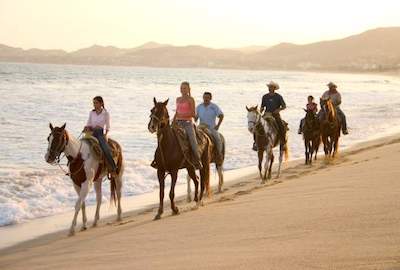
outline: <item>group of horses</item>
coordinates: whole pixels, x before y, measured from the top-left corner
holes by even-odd
[[[157,148],[155,152],[155,159],[157,166],[157,174],[160,188],[159,193],[159,207],[155,219],[160,219],[164,209],[164,198],[165,180],[167,175],[171,175],[171,185],[169,195],[173,214],[178,214],[179,210],[175,203],[175,187],[179,169],[186,169],[188,176],[188,197],[190,201],[190,179],[194,184],[194,201],[201,206],[205,192],[209,197],[211,192],[210,183],[210,164],[215,163],[219,179],[218,192],[222,192],[223,180],[223,165],[225,154],[225,142],[222,136],[223,148],[222,159],[216,157],[216,146],[210,137],[204,132],[199,135],[203,137],[199,148],[202,165],[199,178],[192,163],[188,161],[181,149],[176,133],[171,125],[167,107],[168,101],[160,102],[153,98],[154,106],[150,112],[150,119],[148,125],[149,133],[157,133]],[[58,164],[62,152],[68,158],[69,170],[69,176],[73,179],[74,187],[78,195],[75,207],[75,211],[69,234],[74,235],[79,211],[82,210],[82,230],[86,229],[87,220],[85,206],[85,200],[92,185],[94,185],[96,193],[96,211],[93,226],[97,226],[102,196],[101,186],[103,177],[107,176],[107,168],[103,165],[104,161],[93,155],[90,143],[86,140],[78,140],[65,129],[66,125],[59,127],[54,127],[50,124],[50,133],[48,137],[48,148],[44,159],[51,164]],[[324,113],[320,120],[313,112],[306,111],[305,122],[303,132],[305,147],[306,164],[311,164],[313,155],[315,159],[321,139],[324,144],[325,155],[334,157],[338,149],[338,141],[341,129],[340,120],[337,116],[335,108],[330,100],[323,100],[321,104],[321,109]],[[264,119],[257,107],[247,108],[248,130],[255,135],[258,148],[258,169],[263,183],[271,178],[271,172],[274,159],[273,148],[279,145],[279,162],[277,178],[280,174],[282,161],[288,159],[288,151],[287,138],[283,141],[278,134],[277,129]],[[111,184],[111,202],[117,203],[117,221],[122,219],[121,199],[122,177],[124,169],[122,150],[118,143],[114,142],[119,150],[115,160],[118,165],[117,174],[109,176]],[[266,153],[266,160],[263,173],[262,164],[264,153]]]

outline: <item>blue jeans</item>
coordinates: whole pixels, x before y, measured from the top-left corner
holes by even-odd
[[[177,124],[184,129],[188,137],[192,150],[192,152],[195,158],[199,161],[201,160],[200,157],[200,153],[199,155],[197,140],[195,132],[193,125],[194,124],[190,121],[181,120],[177,120]]]
[[[211,134],[216,145],[217,150],[219,155],[222,155],[222,143],[218,130],[217,130],[214,128],[208,128],[208,129]]]
[[[113,170],[115,172],[117,169],[117,167],[112,157],[111,150],[105,138],[103,129],[101,128],[97,128],[93,130],[93,136],[98,139],[100,146],[105,156],[108,163],[112,168],[112,172]]]

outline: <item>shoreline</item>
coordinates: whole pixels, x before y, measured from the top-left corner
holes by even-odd
[[[65,238],[73,215],[73,210],[64,213],[52,216],[35,219],[24,223],[8,226],[0,227],[0,239],[7,239],[0,242],[0,249],[1,253],[7,254],[21,248],[47,244]],[[216,194],[217,179],[214,179],[215,174],[212,174],[211,184],[213,192],[211,200],[205,198],[205,205],[212,203],[228,195],[226,192],[237,186],[248,186],[252,189],[258,189],[259,181],[257,166],[253,166],[243,168],[225,171],[224,193]],[[149,213],[155,213],[158,206],[158,188],[152,192],[133,197],[125,197],[122,202],[123,210],[128,209],[123,214],[123,220],[120,224],[131,223],[130,219],[135,219]],[[374,148],[400,142],[400,133],[396,132],[382,137],[372,138],[366,141],[360,142],[345,148],[341,152],[339,149],[339,159]],[[290,160],[282,165],[281,177],[284,180],[274,179],[276,172],[276,163],[274,163],[273,173],[273,179],[267,185],[263,185],[261,188],[280,183],[287,180],[292,180],[293,178],[286,179],[285,172],[297,167],[302,166],[309,169],[313,167],[304,166],[304,158]],[[102,207],[99,227],[113,226],[117,210],[103,203]],[[176,201],[178,206],[188,207],[188,203],[186,203],[186,184],[176,185]],[[94,215],[95,205],[87,206],[88,226],[88,231],[96,228],[90,227]],[[165,212],[169,212],[169,197],[168,199],[169,186],[167,186],[165,191],[164,206]],[[323,151],[319,150],[319,161],[316,166],[321,166],[320,162],[323,157]],[[81,213],[79,214],[77,228],[77,235],[80,225]],[[190,207],[183,212],[192,211],[192,205]],[[242,180],[251,178],[251,183]]]

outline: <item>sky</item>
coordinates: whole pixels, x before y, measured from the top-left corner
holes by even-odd
[[[290,42],[298,44],[341,38],[379,27],[400,26],[400,0],[369,0],[365,1],[347,0],[328,1],[324,0],[278,0],[274,1],[262,0],[131,0],[0,0],[0,44],[23,48],[62,49],[69,51],[91,46],[95,44],[106,46],[110,45],[122,48],[132,48],[150,41],[181,46],[190,45],[201,45],[216,48],[229,48],[256,45],[270,46],[282,42]]]

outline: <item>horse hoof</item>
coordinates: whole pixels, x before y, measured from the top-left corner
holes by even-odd
[[[188,203],[192,201],[192,198],[191,197],[187,197],[186,201],[188,202]]]
[[[75,231],[73,230],[71,230],[68,235],[70,237],[75,235]]]
[[[174,215],[179,215],[179,209],[177,208],[173,210],[172,213]]]
[[[157,214],[154,218],[154,220],[160,220],[161,218],[161,214]]]
[[[87,227],[86,226],[82,226],[81,229],[81,231],[83,231],[87,230]]]
[[[122,217],[120,216],[118,216],[116,220],[117,222],[121,222],[122,221]]]
[[[97,222],[95,223],[93,223],[92,226],[93,228],[97,227]]]

